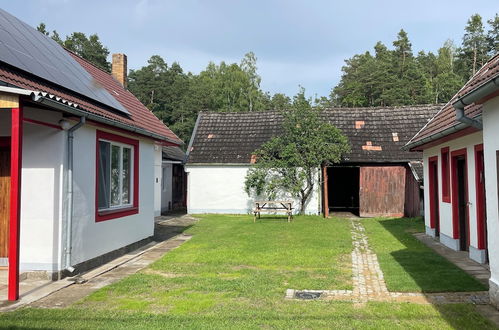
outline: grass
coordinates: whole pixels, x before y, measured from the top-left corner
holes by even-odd
[[[421,218],[405,219],[367,219],[361,220],[368,234],[370,246],[377,255],[389,291],[410,292],[432,292],[475,291],[486,290],[485,286],[475,279],[419,241],[411,234],[415,232],[422,232],[425,224]]]
[[[471,304],[437,305],[421,305],[402,303],[369,303],[361,307],[347,302],[283,300],[286,288],[303,289],[352,289],[350,253],[352,249],[349,220],[340,219],[323,219],[319,217],[297,217],[293,223],[287,223],[282,218],[266,219],[254,225],[250,216],[231,216],[207,215],[187,231],[194,236],[190,241],[170,252],[143,271],[97,291],[69,309],[24,309],[0,315],[0,328],[49,328],[53,329],[72,328],[90,329],[109,328],[175,328],[344,328],[351,329],[394,328],[437,328],[442,329],[463,328],[493,328],[491,324],[479,315]],[[386,230],[381,220],[366,224],[375,239],[385,239],[394,253],[398,248],[390,231],[384,234]]]

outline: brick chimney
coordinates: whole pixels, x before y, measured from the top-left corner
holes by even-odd
[[[127,88],[127,57],[125,54],[119,53],[115,53],[117,54],[112,54],[112,74],[115,79],[122,84],[125,89]]]

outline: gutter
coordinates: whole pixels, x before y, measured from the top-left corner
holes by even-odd
[[[138,128],[130,125],[124,124],[114,120],[110,119],[78,109],[43,96],[31,93],[32,100],[36,102],[74,115],[80,117],[86,117],[86,119],[105,124],[113,126],[135,133],[152,138],[156,140],[169,142],[177,145],[181,145],[184,143],[182,141],[176,140],[171,139],[155,133],[150,132],[144,129]]]
[[[419,146],[433,141],[451,134],[460,131],[465,128],[469,126],[469,125],[462,122],[458,122],[458,123],[442,131],[429,136],[420,140],[405,145],[400,149],[407,151],[411,149]],[[480,117],[481,116],[477,116],[476,118]]]
[[[73,194],[74,190],[73,173],[73,150],[74,132],[80,128],[84,125],[86,121],[86,117],[80,117],[80,121],[68,130],[68,161],[67,184],[67,191],[68,197],[67,212],[66,217],[67,215],[66,232],[65,265],[67,270],[71,273],[73,273],[75,269],[73,268],[71,263],[72,245],[72,232],[73,210]]]
[[[465,107],[477,101],[482,99],[495,92],[499,91],[499,76],[490,80],[484,84],[476,88],[457,99],[452,105],[455,109],[456,116],[456,120],[460,122],[476,128],[483,131],[483,126],[482,122],[470,117],[466,116],[464,111]]]

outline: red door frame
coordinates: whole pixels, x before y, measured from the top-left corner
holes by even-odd
[[[464,178],[464,190],[465,199],[469,202],[468,189],[468,174],[467,149],[463,148],[451,152],[451,167],[452,189],[451,197],[452,205],[453,239],[460,239],[459,224],[459,208],[458,201],[459,203],[458,192],[457,162],[458,157],[463,156],[464,158],[464,165],[466,174],[466,178]],[[470,227],[469,224],[469,207],[470,206],[466,205],[466,220],[468,223],[468,231],[467,240],[468,246],[470,241],[469,238]]]
[[[11,109],[11,174],[10,209],[9,234],[9,251],[8,260],[9,264],[8,271],[8,300],[14,301],[19,299],[19,252],[20,248],[19,244],[20,236],[20,219],[21,197],[22,156],[23,117],[23,110],[21,104],[19,107]]]
[[[483,158],[483,144],[479,144],[474,146],[475,165],[475,180],[476,196],[477,238],[478,244],[478,249],[486,249],[486,242],[485,227],[486,223],[485,214],[485,198],[484,194],[485,186],[484,167]],[[483,175],[483,182],[481,179],[480,173],[484,174]]]
[[[430,228],[436,228],[436,222],[439,217],[439,205],[435,205],[434,195],[436,194],[438,200],[438,156],[433,156],[428,159],[429,181],[429,196],[430,218]],[[434,178],[437,178],[437,182],[435,182]],[[437,174],[437,176],[434,175]]]

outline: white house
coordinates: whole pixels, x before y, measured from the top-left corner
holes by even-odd
[[[154,171],[156,158],[161,159],[162,146],[177,146],[182,142],[126,89],[126,55],[113,54],[113,74],[109,74],[61,47],[54,41],[0,9],[0,29],[4,31],[0,41],[0,262],[9,268],[9,300],[18,299],[19,271],[45,271],[51,278],[57,278],[66,270],[72,272],[85,270],[147,242],[154,229],[155,197],[160,191],[161,171]]]
[[[420,188],[422,176],[422,155],[400,150],[403,145],[437,112],[440,107],[432,105],[421,106],[362,108],[336,108],[324,110],[321,118],[338,128],[349,138],[352,151],[344,157],[341,163],[317,169],[317,178],[314,190],[305,210],[306,214],[329,214],[329,211],[348,211],[364,216],[419,216],[421,208],[420,201]],[[280,133],[282,129],[282,113],[275,111],[243,113],[200,113],[188,149],[186,168],[188,175],[188,192],[187,205],[189,213],[220,213],[249,214],[254,207],[255,196],[249,197],[244,188],[245,177],[255,160],[253,153],[264,143]],[[290,199],[289,195],[283,193],[280,199]],[[295,199],[294,206],[297,210],[299,202]],[[379,184],[380,179],[385,184]]]
[[[490,285],[491,301],[499,307],[499,225],[498,218],[499,128],[499,54],[490,59],[462,88],[407,145],[406,149],[423,151],[425,183],[429,189],[425,189],[425,203],[430,206],[425,209],[425,221],[427,234],[435,237],[451,249],[469,251],[469,257],[480,263],[489,263],[491,272]]]

